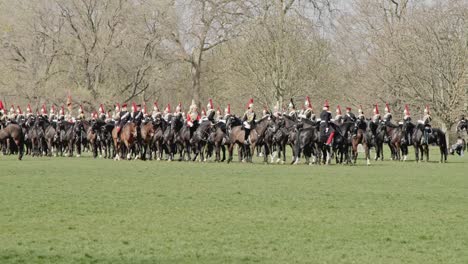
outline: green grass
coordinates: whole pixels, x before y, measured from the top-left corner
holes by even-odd
[[[374,162],[371,167],[364,166],[364,161],[353,167],[335,165],[329,166],[191,163],[94,160],[90,158],[26,158],[20,162],[13,157],[0,157],[0,263],[281,263],[468,263],[468,158],[449,157],[449,164],[423,163]]]

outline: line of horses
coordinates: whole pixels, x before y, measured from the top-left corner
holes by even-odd
[[[440,162],[446,162],[448,150],[445,134],[441,129],[433,128],[427,141],[422,140],[424,135],[424,127],[419,124],[409,126],[383,122],[375,123],[369,120],[354,122],[335,121],[327,126],[321,126],[320,122],[304,119],[298,120],[287,115],[277,116],[269,114],[258,120],[250,132],[250,144],[246,145],[241,119],[233,115],[214,123],[208,120],[201,121],[197,126],[189,127],[181,115],[173,115],[166,120],[160,116],[155,118],[148,117],[139,125],[130,121],[118,131],[114,122],[105,123],[102,119],[80,120],[73,123],[61,120],[51,121],[37,117],[30,117],[7,125],[3,123],[0,132],[0,144],[3,154],[17,154],[20,160],[24,154],[34,156],[80,156],[83,151],[91,151],[94,157],[101,157],[109,159],[176,160],[206,161],[212,159],[217,162],[232,161],[235,147],[237,147],[239,161],[252,162],[256,152],[262,155],[264,162],[285,163],[287,145],[292,149],[291,164],[299,164],[303,158],[306,164],[330,164],[334,156],[336,163],[356,164],[359,144],[363,147],[366,164],[370,166],[371,150],[375,150],[375,160],[384,160],[383,152],[384,144],[390,148],[392,160],[407,160],[409,146],[414,146],[416,161],[429,160],[429,146],[434,144],[440,147]],[[331,145],[325,144],[331,130],[335,131],[335,136]]]

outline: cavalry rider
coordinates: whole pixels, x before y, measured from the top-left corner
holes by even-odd
[[[179,103],[176,107],[175,109],[174,116],[176,116],[176,117],[180,115],[182,116],[182,105],[180,101]]]
[[[381,120],[381,116],[379,111],[378,104],[376,103],[373,110],[374,116],[372,117],[372,121],[374,124],[378,124]]]
[[[220,121],[222,122],[226,122],[229,117],[231,116],[230,104],[228,104],[226,108],[224,110],[224,115],[222,119]]]
[[[157,120],[156,119],[161,117],[161,115],[160,111],[158,107],[158,103],[156,102],[154,102],[153,107],[152,115],[151,115],[153,119],[153,120]]]
[[[391,122],[392,116],[389,105],[387,102],[385,108],[385,113],[383,119],[383,120],[386,124]]]
[[[116,123],[117,125],[120,121],[120,116],[121,108],[119,103],[116,103],[115,107],[114,114],[112,117],[112,118]]]
[[[320,115],[320,130],[324,135],[328,134],[328,132],[330,129],[330,125],[332,118],[332,116],[329,110],[329,105],[328,100],[326,100],[322,111]],[[332,141],[334,137],[335,131],[334,133],[333,127],[329,136],[327,140],[326,145],[331,146]]]
[[[198,108],[195,102],[195,100],[192,100],[192,102],[189,108],[189,110],[187,114],[187,123],[188,123],[190,128],[199,126],[198,125],[198,123],[200,119],[200,114],[199,116]],[[190,124],[189,122],[190,119]]]
[[[130,114],[127,109],[127,103],[124,103],[120,112],[119,113],[117,131],[117,132],[120,137],[120,132],[122,128],[123,128],[130,118]],[[120,138],[119,136],[118,138]]]
[[[82,106],[81,104],[79,108],[79,113],[77,117],[76,116],[76,120],[84,121],[86,119],[83,107]]]
[[[131,119],[137,126],[138,127],[140,126],[143,118],[143,114],[141,110],[141,106],[140,104],[136,105],[133,101],[132,106],[132,112],[130,117]]]
[[[289,116],[293,118],[293,119],[297,119],[297,114],[294,102],[293,103],[293,98],[291,98],[289,103],[288,106],[289,112]]]
[[[342,124],[343,122],[343,117],[340,105],[337,105],[336,114],[334,120],[336,124]]]
[[[278,118],[279,117],[283,114],[280,111],[279,101],[277,101],[276,104],[273,109],[273,115]]]
[[[33,115],[32,109],[30,105],[30,104],[27,105],[26,114],[26,118],[28,118]]]
[[[411,122],[411,118],[409,108],[407,104],[405,106],[404,113],[403,124],[404,130],[403,128],[404,137],[407,141],[409,146],[410,145],[412,144],[412,139],[410,133],[407,133],[407,127],[412,127],[413,125]]]
[[[38,118],[39,117],[43,120],[48,120],[47,112],[45,104],[42,105],[40,116],[39,114]]]
[[[431,123],[432,118],[430,114],[429,107],[427,104],[424,110],[424,114],[423,119],[417,122],[423,124],[424,127],[423,134],[422,144],[429,144],[429,136],[431,135],[432,131],[430,121]]]
[[[3,122],[4,123],[6,122],[6,118],[7,118],[5,114],[5,109],[2,101],[0,99],[0,129]]]
[[[105,122],[106,117],[106,113],[104,108],[102,103],[101,105],[100,103],[99,112],[99,119],[100,119]]]
[[[110,110],[108,110],[107,114],[104,121],[105,121],[106,124],[112,123],[114,121],[112,117],[112,111]]]
[[[206,116],[209,121],[213,124],[215,123],[215,112],[212,100],[210,97],[208,104],[207,105],[207,109]]]
[[[351,107],[346,107],[346,112],[344,117],[343,122],[348,122],[355,123],[357,119],[356,118],[355,114],[350,111],[352,111]]]
[[[60,121],[64,121],[65,119],[65,112],[63,104],[61,108],[59,111],[58,120]]]
[[[198,127],[198,126],[200,119],[201,118],[199,114],[197,104],[196,106],[195,100],[192,100],[192,102],[189,108],[186,119],[187,125],[189,128],[190,134],[190,136],[191,138],[194,132]]]
[[[56,122],[57,118],[56,111],[55,112],[55,107],[56,106],[52,105],[49,113],[49,121],[51,121],[51,122],[55,120]]]
[[[366,128],[366,124],[365,120],[366,120],[364,113],[362,109],[362,105],[361,104],[358,110],[358,115],[355,122],[355,125],[352,132],[352,136],[354,139],[357,135],[358,129],[362,129],[365,130]],[[351,112],[351,108],[349,108],[349,110],[350,114],[352,114]],[[354,116],[352,115],[350,115],[350,116]]]
[[[147,118],[150,118],[150,115],[147,110],[147,106],[145,102],[143,105],[142,111],[143,117],[146,121]]]
[[[270,116],[270,113],[266,106],[264,106],[264,109],[262,111],[262,119],[266,117]]]
[[[170,122],[172,118],[171,107],[169,103],[168,103],[163,113],[164,115],[163,119],[164,118],[166,122],[170,123]]]
[[[12,106],[11,104],[11,107],[8,114],[8,118],[10,123],[16,123],[16,120],[17,116],[16,111],[13,104]]]
[[[221,112],[221,110],[219,106],[218,105],[216,112],[216,122],[220,122],[218,121],[222,120],[223,116]]]
[[[247,105],[247,109],[244,114],[242,119],[243,123],[244,133],[244,144],[246,145],[250,145],[249,136],[250,138],[250,132],[254,125],[255,125],[255,121],[256,115],[253,109],[253,99],[251,98],[248,103]]]
[[[23,123],[23,122],[25,118],[25,117],[22,110],[21,109],[19,105],[17,107],[17,123]]]
[[[299,116],[301,118],[305,118],[310,120],[314,120],[315,119],[315,115],[314,115],[312,106],[310,101],[310,97],[308,96],[306,96],[306,99],[304,103],[304,108]]]

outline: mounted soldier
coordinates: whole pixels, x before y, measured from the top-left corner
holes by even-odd
[[[222,121],[226,122],[227,120],[231,115],[231,108],[229,103],[226,108],[224,110],[224,115]]]
[[[33,115],[32,109],[30,105],[30,104],[27,105],[26,114],[26,118],[28,118]]]
[[[403,126],[403,131],[405,140],[409,143],[407,144],[410,145],[412,144],[412,135],[409,133],[407,133],[408,128],[414,126],[411,121],[411,118],[409,108],[407,104],[406,103],[404,111]]]
[[[187,116],[187,123],[191,129],[192,127],[196,128],[198,127],[198,125],[199,121],[201,117],[198,111],[198,108],[195,102],[195,100],[192,100],[192,102],[189,108],[189,110]]]
[[[385,123],[389,123],[391,122],[392,116],[389,105],[387,102],[385,108],[385,113],[383,119],[383,120]]]
[[[122,129],[126,124],[130,118],[130,114],[127,110],[127,103],[123,103],[121,111],[119,111],[117,131],[118,138],[120,138],[120,132]]]
[[[271,115],[270,114],[270,113],[266,106],[264,106],[264,109],[262,111],[262,118],[264,118]]]
[[[158,118],[161,118],[161,113],[159,109],[158,104],[157,102],[154,102],[153,106],[153,110],[151,115],[154,121],[155,120]]]
[[[102,119],[100,120],[105,121],[106,117],[106,113],[104,108],[102,103],[101,105],[100,103],[99,112],[99,119]]]
[[[112,114],[112,111],[110,110],[109,109],[106,115],[105,120],[104,120],[106,124],[109,124],[114,122]]]
[[[0,129],[4,127],[3,126],[6,124],[7,118],[7,117],[5,113],[5,108],[2,101],[0,99]]]
[[[374,114],[372,118],[372,122],[375,124],[378,124],[381,120],[381,116],[379,111],[378,104],[376,103],[373,110],[373,114]]]
[[[297,113],[295,105],[293,101],[293,98],[290,98],[290,101],[288,105],[289,115],[291,117],[296,120],[297,120]]]
[[[143,114],[141,110],[141,104],[137,105],[134,103],[132,103],[132,112],[130,117],[133,122],[137,125],[137,129],[141,124],[143,119]]]
[[[244,144],[246,145],[250,145],[250,140],[249,142],[251,128],[252,129],[253,129],[255,125],[255,121],[256,115],[253,109],[253,99],[251,98],[248,103],[247,105],[247,109],[244,114],[242,119],[243,123],[244,135]]]
[[[65,121],[65,112],[63,104],[61,108],[59,111],[58,120],[61,121]]]
[[[42,106],[40,115],[38,117],[43,120],[48,120],[47,110],[45,104],[42,105]]]
[[[25,120],[25,116],[19,105],[17,107],[17,120],[16,120],[18,124],[23,124]]]
[[[79,112],[76,118],[76,120],[84,121],[86,119],[83,107],[81,106],[83,105],[80,105],[79,110]]]
[[[163,112],[163,117],[166,122],[170,123],[172,119],[171,107],[169,103],[168,103],[166,107]]]
[[[209,101],[207,105],[207,111],[206,116],[209,121],[213,124],[215,123],[215,112],[212,100],[213,99],[209,99]]]
[[[306,96],[306,99],[304,103],[304,108],[299,116],[301,118],[303,118],[311,120],[315,120],[315,114],[313,113],[313,109],[310,101],[310,97],[308,96]]]
[[[215,116],[216,123],[221,121],[219,120],[222,120],[223,116],[221,112],[221,110],[219,106],[218,105],[216,112],[216,118]]]
[[[361,104],[360,107],[358,110],[358,115],[355,122],[355,125],[352,131],[352,136],[354,139],[357,135],[358,128],[359,129],[365,130],[367,125],[366,124],[366,118],[363,111]],[[351,111],[351,108],[349,108],[349,111],[352,115]],[[351,114],[350,116],[352,116]]]
[[[329,110],[329,105],[328,100],[326,100],[322,109],[322,111],[320,115],[320,133],[324,136],[328,135],[329,134],[328,138],[326,142],[326,145],[331,146],[332,141],[335,133],[333,128],[330,127],[331,122],[332,118],[331,112]]]
[[[276,104],[273,109],[273,115],[276,117],[280,117],[282,114],[280,110],[279,100],[278,102],[277,100]]]
[[[16,123],[17,114],[16,111],[13,104],[12,106],[11,104],[11,107],[8,114],[8,119],[9,123]]]
[[[179,103],[176,107],[175,109],[174,116],[176,117],[180,115],[182,115],[182,105],[180,101]]]
[[[343,122],[343,117],[340,105],[338,105],[336,110],[336,114],[334,120],[336,124],[342,124]]]
[[[430,114],[429,107],[427,104],[424,110],[424,115],[422,119],[423,120],[418,120],[418,124],[419,123],[423,125],[423,133],[422,144],[428,144],[429,142],[429,137],[432,133],[432,130],[430,122],[432,121],[432,118]]]
[[[114,111],[114,116],[113,114],[112,119],[117,123],[115,124],[119,124],[120,120],[120,116],[121,108],[119,103],[116,103]]]
[[[354,113],[352,113],[352,111],[351,107],[346,107],[346,112],[344,117],[343,122],[348,122],[355,123],[357,119]]]
[[[56,106],[52,105],[49,113],[49,121],[52,122],[53,120],[57,120],[57,116],[56,112],[55,107]]]

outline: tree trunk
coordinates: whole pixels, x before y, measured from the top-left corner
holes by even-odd
[[[200,85],[201,72],[200,65],[201,64],[193,62],[191,67],[192,81],[192,95],[193,99],[196,103],[198,106],[200,110],[201,108],[200,96],[201,84]]]

